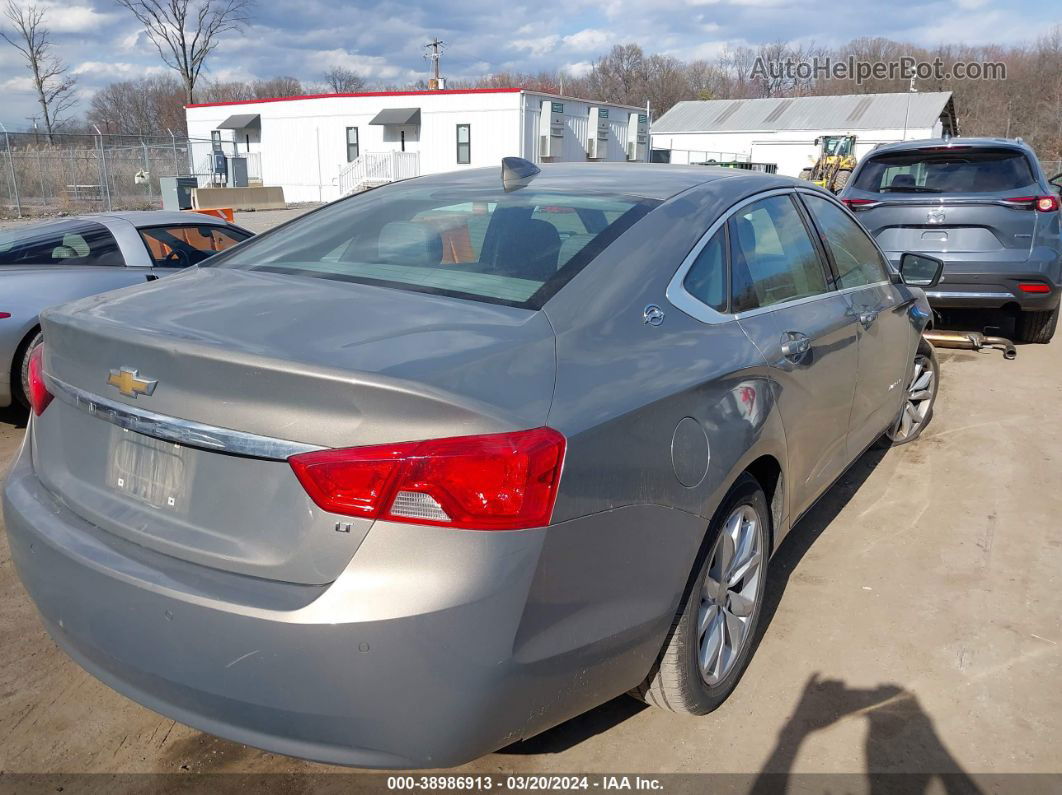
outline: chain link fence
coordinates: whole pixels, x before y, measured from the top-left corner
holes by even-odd
[[[212,183],[218,178],[213,169],[212,152],[219,147],[229,158],[237,153],[233,142],[204,140],[173,136],[158,137],[99,134],[95,135],[65,134],[7,133],[0,136],[0,218],[119,210],[156,209],[161,207],[160,176],[196,176],[201,187]],[[251,169],[255,170],[258,161],[255,155]]]

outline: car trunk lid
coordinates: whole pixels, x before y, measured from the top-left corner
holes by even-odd
[[[889,194],[874,198],[872,204],[851,204],[861,222],[875,237],[883,250],[891,255],[907,251],[935,253],[978,254],[1003,254],[1012,261],[1026,259],[1030,253],[1035,239],[1038,213],[1021,204],[1008,203],[1004,197],[988,197],[968,194],[935,197],[931,194],[905,195]]]
[[[554,337],[541,312],[371,286],[233,270],[196,269],[172,278],[108,296],[93,297],[46,312],[42,318],[46,342],[45,369],[58,400],[34,424],[34,459],[43,482],[74,511],[105,529],[153,549],[217,568],[292,582],[323,583],[336,578],[372,522],[325,513],[306,496],[285,459],[294,451],[523,429],[544,424],[554,384]]]

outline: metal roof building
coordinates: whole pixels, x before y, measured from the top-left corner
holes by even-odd
[[[659,152],[670,151],[670,162],[694,162],[740,160],[777,163],[780,173],[795,175],[806,166],[815,148],[814,140],[822,135],[853,134],[857,136],[856,155],[861,156],[878,144],[904,140],[958,134],[952,92],[902,93],[695,101],[679,102],[652,124],[652,147]]]

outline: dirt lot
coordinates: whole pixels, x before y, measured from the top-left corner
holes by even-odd
[[[1062,338],[1051,346],[1021,346],[1017,361],[1005,362],[998,352],[943,352],[943,379],[935,420],[921,440],[901,449],[866,454],[793,532],[772,561],[766,628],[759,650],[736,693],[719,711],[705,718],[680,717],[645,708],[625,696],[535,738],[467,765],[465,772],[889,772],[1062,772],[1062,506]],[[225,772],[322,772],[338,770],[261,752],[211,737],[163,718],[114,693],[77,668],[46,636],[15,575],[5,541],[0,543],[0,773]],[[0,471],[5,469],[23,434],[24,416],[0,411]]]

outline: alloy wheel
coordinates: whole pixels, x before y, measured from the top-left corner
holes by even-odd
[[[718,685],[732,671],[749,639],[753,620],[760,606],[760,579],[762,575],[764,554],[759,516],[750,504],[737,506],[727,519],[711,552],[708,566],[701,589],[697,628],[698,664],[704,681],[710,686]]]
[[[892,441],[901,442],[912,437],[918,433],[927,420],[934,399],[936,382],[936,374],[934,366],[929,357],[919,353],[915,358],[913,372],[907,388],[906,397],[899,420],[890,435]]]

